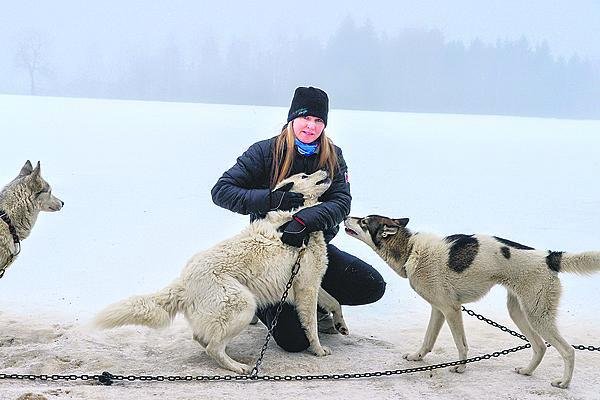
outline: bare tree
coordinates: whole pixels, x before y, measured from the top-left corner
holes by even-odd
[[[38,31],[31,31],[24,34],[18,46],[16,56],[16,65],[27,70],[30,80],[30,94],[35,95],[37,91],[36,82],[37,76],[41,74],[47,74],[49,71],[46,58],[45,57],[46,43]]]

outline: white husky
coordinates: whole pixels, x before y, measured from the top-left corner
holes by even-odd
[[[250,373],[251,367],[231,359],[225,352],[226,345],[248,325],[255,314],[256,308],[277,303],[280,299],[291,274],[291,270],[298,257],[299,249],[282,243],[277,228],[292,218],[293,213],[289,211],[274,211],[268,213],[265,219],[254,221],[241,233],[193,256],[182,271],[180,277],[165,288],[154,294],[143,296],[135,296],[112,305],[99,313],[95,321],[97,326],[107,328],[130,324],[144,325],[156,328],[167,326],[178,312],[183,312],[193,331],[193,337],[220,366],[238,373]],[[289,293],[288,301],[294,303],[310,344],[310,350],[317,356],[330,355],[330,350],[321,346],[317,333],[316,309],[318,300],[320,306],[333,313],[335,326],[342,333],[347,334],[347,328],[344,322],[339,303],[319,286],[327,266],[326,245],[321,231],[310,234],[310,239],[302,257],[298,274]],[[317,200],[328,188],[331,182],[324,171],[318,171],[310,175],[298,174],[284,180],[275,189],[291,184],[291,191],[304,194],[306,207],[317,204]]]
[[[22,168],[18,176],[14,179],[0,191],[0,278],[20,252],[20,242],[28,237],[36,221],[40,211],[59,211],[65,203],[52,195],[50,185],[40,176],[40,163],[38,162],[34,170],[29,159]]]
[[[543,338],[558,350],[564,361],[563,377],[552,381],[553,386],[566,388],[571,380],[574,367],[574,349],[561,336],[556,327],[556,316],[561,288],[557,272],[569,272],[584,274],[600,271],[600,252],[587,252],[575,254],[549,251],[541,251],[498,237],[482,235],[454,235],[443,238],[431,234],[411,233],[406,227],[408,219],[393,219],[375,215],[362,218],[350,217],[345,220],[346,233],[368,244],[401,276],[409,279],[411,287],[432,306],[430,320],[422,346],[417,352],[405,355],[407,360],[420,360],[432,350],[443,323],[447,321],[459,353],[460,360],[466,360],[468,348],[462,323],[461,305],[481,299],[496,283],[508,289],[508,308],[510,316],[532,345],[533,355],[528,367],[516,368],[518,374],[531,375],[540,363],[546,350]],[[464,372],[465,364],[451,368],[455,372]]]

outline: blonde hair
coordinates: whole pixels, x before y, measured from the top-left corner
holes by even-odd
[[[295,152],[294,144],[295,138],[292,124],[291,122],[284,125],[279,135],[276,139],[273,149],[273,159],[271,175],[271,189],[284,179],[288,177],[292,169]],[[327,170],[332,179],[338,167],[338,161],[337,154],[331,141],[326,135],[324,129],[319,138],[320,142],[319,159],[318,168]]]

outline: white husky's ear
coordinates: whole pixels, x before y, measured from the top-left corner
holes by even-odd
[[[384,225],[383,231],[381,235],[384,238],[388,236],[394,235],[398,232],[399,228],[398,226],[392,226]]]
[[[294,186],[294,184],[293,182],[289,182],[285,184],[280,186],[279,185],[274,189],[277,190],[287,192]]]
[[[19,173],[18,178],[20,178],[29,175],[33,170],[33,168],[31,162],[28,160],[27,160],[22,168]]]

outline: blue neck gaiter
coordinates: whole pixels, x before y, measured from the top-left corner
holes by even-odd
[[[302,142],[296,138],[295,139],[295,144],[298,151],[301,155],[306,156],[310,156],[314,154],[318,153],[319,147],[319,143],[318,141],[308,144]]]

